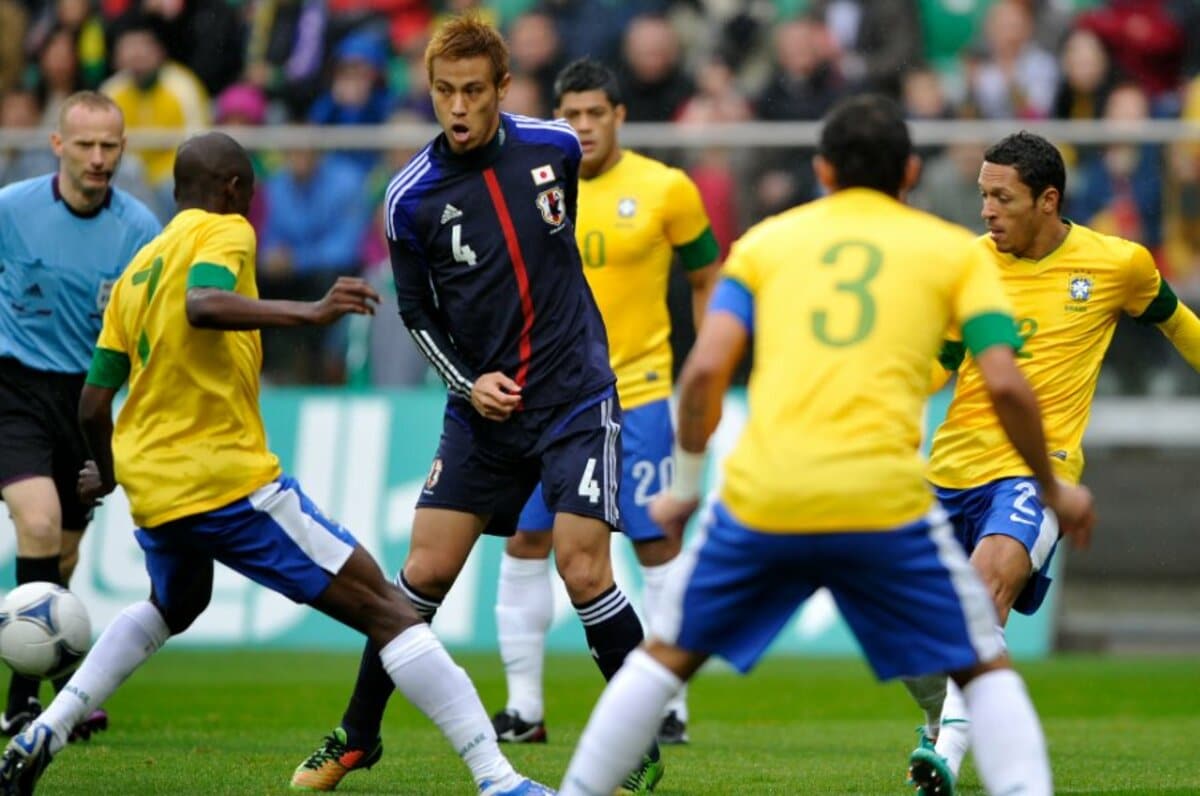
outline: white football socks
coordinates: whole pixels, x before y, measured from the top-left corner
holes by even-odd
[[[655,566],[641,566],[643,581],[642,604],[642,617],[646,627],[653,627],[653,616],[661,601],[665,583],[673,567],[680,559],[677,557],[665,563]],[[675,712],[678,719],[684,722],[688,721],[687,688],[686,682],[665,707],[665,713]]]
[[[971,718],[970,726],[972,749],[978,773],[989,794],[1019,793],[1023,796],[1050,796],[1053,792],[1050,767],[1041,726],[1022,679],[1012,670],[1004,669],[985,673],[968,683],[963,692],[968,714]]]
[[[538,722],[544,718],[543,673],[545,637],[553,618],[553,593],[548,559],[520,559],[504,553],[501,559],[496,609],[499,648],[505,671],[508,692],[506,710],[517,712],[526,722]]]
[[[943,674],[907,678],[903,678],[903,682],[918,705],[925,713],[925,731],[928,738],[940,738],[941,717],[943,712],[943,703],[947,694],[947,677]]]
[[[492,725],[473,684],[465,671],[453,661],[427,624],[421,623],[408,628],[380,650],[381,662],[398,689],[415,706],[435,723],[470,769],[477,784],[486,782],[504,789],[516,787],[522,779],[500,751]]]
[[[162,646],[170,635],[166,622],[155,606],[147,600],[126,607],[101,634],[76,672],[37,720],[52,727],[51,753],[56,752],[64,746],[72,729],[90,711],[99,708],[124,681]]]
[[[953,681],[949,680],[941,718],[941,729],[937,737],[936,752],[945,758],[952,773],[957,777],[961,768],[963,760],[970,745],[970,722],[962,692]]]
[[[597,794],[610,794],[642,760],[656,735],[663,709],[682,684],[681,680],[639,647],[628,654],[622,667],[610,681],[594,709],[574,753],[559,792],[560,796],[593,796]]]

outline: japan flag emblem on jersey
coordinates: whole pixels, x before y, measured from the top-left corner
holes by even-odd
[[[538,167],[531,170],[532,177],[536,186],[540,186],[546,184],[555,180],[556,176],[551,165],[547,164]]]
[[[537,197],[536,204],[544,221],[554,227],[560,227],[566,218],[565,209],[565,196],[563,191],[560,187],[556,186],[541,192]]]

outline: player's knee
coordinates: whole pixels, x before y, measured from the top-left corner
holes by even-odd
[[[201,601],[194,597],[190,597],[179,600],[173,600],[170,605],[163,605],[156,600],[155,604],[162,615],[172,636],[178,635],[186,631],[201,614],[207,606],[207,598]]]
[[[523,559],[544,559],[550,556],[552,545],[552,533],[540,533],[518,532],[506,541],[505,552],[511,557]]]
[[[169,600],[164,600],[152,589],[150,600],[162,616],[172,636],[178,635],[186,631],[208,606],[211,596],[211,580],[208,588],[201,588],[191,584],[173,589]]]
[[[681,551],[681,541],[673,537],[664,537],[662,538],[634,542],[634,550],[640,564],[647,567],[660,566],[668,563],[676,558]]]
[[[559,573],[573,603],[585,602],[595,597],[612,584],[613,580],[611,569],[607,558],[592,556],[579,550],[565,555],[559,554],[556,560]]]
[[[14,512],[13,517],[21,554],[36,557],[51,556],[59,553],[61,549],[62,537],[60,525],[53,513],[32,508],[18,513]]]
[[[448,593],[458,574],[458,568],[447,562],[440,561],[430,556],[410,556],[403,569],[403,577],[408,584],[420,594],[434,600],[440,600]]]

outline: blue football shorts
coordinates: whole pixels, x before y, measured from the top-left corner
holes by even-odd
[[[982,538],[997,534],[1011,537],[1022,543],[1029,553],[1032,565],[1030,579],[1014,603],[1014,610],[1024,614],[1033,614],[1043,602],[1051,583],[1050,566],[1060,536],[1056,516],[1044,506],[1036,480],[1029,478],[1003,478],[972,489],[936,488],[937,499],[945,508],[959,541],[970,556]]]
[[[663,399],[624,412],[621,431],[622,463],[622,483],[619,495],[619,507],[625,534],[635,541],[648,541],[664,538],[663,531],[649,518],[648,507],[654,497],[670,485],[674,475],[673,444],[674,440],[669,400]],[[522,531],[547,532],[553,528],[554,512],[547,506],[540,484],[521,512],[517,527]]]
[[[552,510],[600,519],[616,530],[621,530],[620,501],[622,414],[612,387],[575,404],[519,411],[500,423],[481,417],[467,402],[452,399],[447,405],[439,448],[416,507],[444,508],[491,517],[484,531],[488,535],[509,536],[517,530],[520,513],[537,487]]]
[[[294,478],[283,476],[248,495],[219,509],[176,520],[154,528],[136,530],[136,537],[145,554],[147,568],[155,594],[165,608],[170,605],[174,586],[181,571],[193,569],[199,560],[216,561],[298,603],[311,603],[324,591],[358,544],[349,531],[323,514],[301,490]]]
[[[659,610],[650,619],[650,635],[689,651],[719,655],[745,674],[754,666],[806,599],[821,587],[828,589],[879,679],[951,672],[999,657],[1004,651],[995,632],[996,617],[990,595],[957,542],[943,511],[936,507],[919,521],[890,530],[874,532],[766,533],[741,525],[719,501],[707,511],[700,537],[683,553],[683,562],[669,576]]]

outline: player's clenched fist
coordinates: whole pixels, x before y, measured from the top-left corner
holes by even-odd
[[[375,306],[381,300],[378,294],[364,279],[344,276],[338,279],[323,298],[313,304],[312,322],[318,325],[326,325],[332,323],[347,314],[360,314],[373,315]]]
[[[88,459],[78,474],[77,489],[78,498],[86,505],[93,506],[101,505],[101,498],[114,490],[116,484],[106,484],[103,480],[95,460]]]
[[[485,418],[496,421],[506,420],[519,405],[521,388],[517,383],[502,372],[498,371],[484,374],[476,379],[472,387],[470,399],[473,407]]]
[[[1078,548],[1085,548],[1089,545],[1092,532],[1096,519],[1094,511],[1094,498],[1088,487],[1065,484],[1060,482],[1057,492],[1047,503],[1057,516],[1061,534],[1072,538],[1074,546]]]
[[[649,516],[663,531],[669,537],[677,539],[681,538],[687,523],[699,505],[699,500],[694,498],[686,499],[674,496],[667,492],[663,492],[654,498],[649,507]]]

